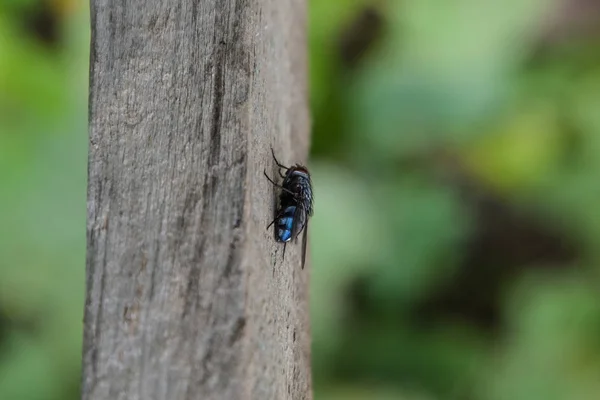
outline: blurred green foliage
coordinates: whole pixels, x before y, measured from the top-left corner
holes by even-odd
[[[502,2],[422,0],[415,1],[315,0],[310,2],[311,105],[313,117],[313,171],[317,201],[310,234],[312,264],[311,301],[315,395],[316,400],[453,399],[480,400],[597,399],[600,392],[600,309],[598,286],[600,215],[596,208],[600,192],[600,49],[595,32],[555,28],[580,25],[570,17],[586,0],[507,0]],[[0,399],[78,399],[84,281],[87,120],[88,9],[76,1],[11,0],[0,3],[0,224]]]
[[[600,345],[597,279],[599,225],[597,172],[600,168],[599,58],[598,36],[575,29],[552,36],[554,25],[578,27],[578,20],[569,20],[583,1],[517,1],[499,2],[426,0],[397,2],[311,1],[311,101],[314,119],[312,168],[318,202],[311,233],[313,261],[312,286],[313,358],[316,399],[432,398],[449,399],[594,399],[599,397]],[[373,29],[371,14],[379,15],[379,34],[367,48],[356,39],[355,60],[348,62],[348,36],[360,36],[361,29]],[[600,27],[600,12],[586,12]]]
[[[75,17],[58,15],[58,28],[64,32],[60,46],[53,47],[32,29],[32,22],[39,21],[40,1],[4,1],[0,5],[0,181],[2,185],[0,192],[0,374],[0,400],[44,400],[78,398],[82,337],[81,333],[84,289],[87,146],[87,75],[89,31],[85,10]]]

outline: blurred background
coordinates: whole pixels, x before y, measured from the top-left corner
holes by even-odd
[[[310,0],[311,103],[313,120],[311,170],[314,176],[317,206],[310,233],[312,265],[311,303],[315,400],[417,399],[498,400],[600,400],[600,163],[600,2],[591,0]],[[88,5],[79,0],[4,0],[0,1],[0,271],[0,400],[78,400],[84,282],[87,154]]]

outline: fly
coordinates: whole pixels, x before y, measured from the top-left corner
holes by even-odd
[[[284,243],[283,255],[285,258],[285,249],[288,242],[292,240],[296,241],[298,236],[302,233],[302,269],[304,267],[306,252],[308,225],[308,220],[313,214],[313,195],[312,184],[309,172],[305,166],[299,164],[289,167],[283,166],[276,158],[272,147],[271,150],[272,156],[279,169],[279,174],[283,180],[281,184],[277,183],[268,176],[265,169],[264,174],[273,185],[280,189],[279,202],[279,206],[275,218],[267,227],[267,230],[276,222],[276,240]],[[282,174],[281,169],[285,169],[285,174]]]

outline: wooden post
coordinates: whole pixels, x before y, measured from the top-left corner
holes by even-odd
[[[85,311],[82,399],[86,400],[273,399],[311,399],[311,389],[308,302],[308,270],[300,268],[300,246],[288,245],[284,262],[281,244],[274,241],[273,231],[265,229],[274,214],[274,189],[262,174],[265,167],[272,176],[275,170],[270,151],[271,144],[284,163],[305,161],[310,141],[307,92],[306,4],[305,0],[92,0],[91,14],[92,30],[90,77],[90,133],[89,154],[87,292]]]

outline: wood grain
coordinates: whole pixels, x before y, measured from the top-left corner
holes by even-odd
[[[283,163],[305,162],[309,144],[306,41],[306,2],[299,0],[91,0],[90,105],[88,212],[87,298],[85,307],[82,398],[86,400],[271,399],[311,399],[310,348],[308,309],[308,270],[300,268],[300,246],[288,246],[285,261],[281,258],[283,248],[265,228],[274,215],[274,189],[262,174],[265,167],[272,176],[276,170],[270,155],[271,144]]]

